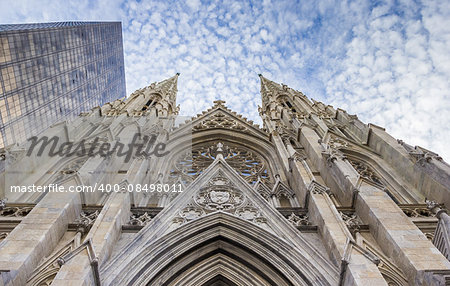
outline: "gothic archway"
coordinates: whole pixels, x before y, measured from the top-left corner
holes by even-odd
[[[307,259],[294,248],[273,234],[266,231],[254,224],[224,212],[215,212],[183,225],[177,229],[160,238],[150,245],[146,245],[146,249],[127,263],[127,268],[114,278],[106,277],[105,285],[221,285],[212,283],[220,276],[233,283],[227,285],[314,285],[332,285],[318,265]]]

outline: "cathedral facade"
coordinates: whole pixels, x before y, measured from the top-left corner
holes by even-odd
[[[361,122],[357,116],[307,98],[303,93],[260,76],[262,104],[259,110],[263,123],[262,128],[226,107],[226,102],[217,99],[211,108],[181,123],[176,102],[178,75],[136,91],[126,99],[111,102],[82,114],[74,121],[55,124],[38,137],[23,144],[7,146],[0,153],[0,272],[0,285],[60,286],[79,285],[278,285],[450,285],[450,218],[446,211],[450,206],[450,166],[435,153],[393,138],[381,127]]]

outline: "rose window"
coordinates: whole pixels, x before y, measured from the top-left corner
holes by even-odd
[[[169,178],[172,183],[180,180],[186,185],[202,174],[207,167],[216,159],[217,149],[218,144],[222,145],[223,154],[225,161],[233,168],[250,184],[256,183],[259,177],[262,182],[270,184],[272,180],[265,160],[257,153],[241,146],[225,143],[213,142],[213,143],[198,145],[193,147],[191,151],[186,152],[180,155],[176,160],[170,172]]]

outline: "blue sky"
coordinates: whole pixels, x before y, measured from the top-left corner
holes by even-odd
[[[0,23],[13,23],[82,20],[120,20],[123,25],[127,93],[180,72],[178,100],[183,115],[194,115],[208,108],[216,98],[225,100],[230,108],[259,123],[257,106],[261,104],[258,73],[301,91],[310,97],[357,114],[361,120],[383,126],[396,138],[431,149],[450,161],[450,40],[450,1],[441,0],[413,1],[400,0],[396,1],[239,1],[120,1],[116,0],[86,1],[19,0],[15,1],[0,0]]]

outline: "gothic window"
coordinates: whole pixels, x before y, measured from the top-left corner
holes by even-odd
[[[290,108],[293,113],[296,113],[296,110],[293,106],[289,101],[287,101],[285,102],[288,107]]]
[[[289,141],[291,145],[291,146],[295,148],[296,147],[298,147],[297,144],[296,140],[295,140],[291,137],[290,136]]]
[[[152,103],[152,100],[149,100],[142,109],[142,111],[144,111],[148,109]]]
[[[239,173],[248,183],[252,185],[256,183],[259,177],[262,182],[271,184],[271,176],[266,162],[259,154],[244,147],[233,144],[225,143],[223,147],[223,154],[225,161]],[[169,181],[176,182],[179,178],[186,185],[202,174],[207,167],[216,159],[216,151],[218,142],[214,142],[216,141],[194,146],[191,151],[181,154],[175,161],[170,172]]]

